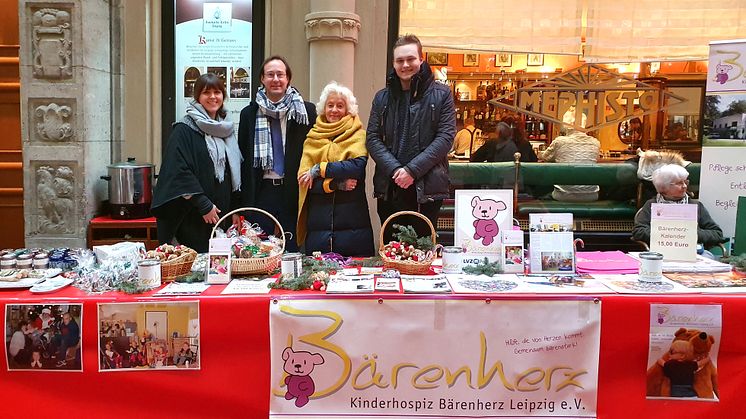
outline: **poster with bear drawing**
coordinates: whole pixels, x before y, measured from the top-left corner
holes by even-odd
[[[690,400],[719,401],[718,362],[718,355],[722,329],[722,306],[717,304],[707,305],[683,304],[651,304],[650,319],[650,343],[646,375],[646,398],[669,398],[673,400]]]
[[[513,221],[513,191],[509,189],[498,189],[490,190],[455,190],[454,245],[464,248],[465,252],[464,260],[488,257],[491,261],[498,260],[502,251],[502,237],[501,232],[512,229]]]

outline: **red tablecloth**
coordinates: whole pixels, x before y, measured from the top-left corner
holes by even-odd
[[[10,372],[0,367],[0,417],[99,417],[136,419],[173,417],[188,418],[264,418],[268,416],[270,367],[268,323],[268,305],[275,294],[255,296],[221,296],[222,286],[214,286],[198,297],[179,297],[180,301],[200,299],[201,371],[159,370],[98,373],[98,352],[97,302],[164,301],[160,298],[108,294],[91,296],[71,287],[43,298],[25,291],[0,291],[0,304],[17,304],[82,302],[84,306],[82,323],[83,337],[83,373],[17,371]],[[598,418],[736,418],[744,414],[740,393],[746,384],[746,340],[743,336],[746,324],[746,297],[725,295],[674,295],[658,296],[603,295],[602,300],[602,318],[599,375]],[[650,303],[722,304],[723,328],[717,363],[719,374],[720,402],[652,400],[645,399],[645,373],[647,366]],[[532,295],[506,298],[543,298]],[[379,298],[375,295],[358,298]]]

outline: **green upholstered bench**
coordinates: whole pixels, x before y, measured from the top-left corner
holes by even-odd
[[[636,165],[628,163],[611,163],[589,164],[563,163],[521,163],[519,171],[519,185],[524,186],[579,185],[590,184],[600,186],[602,190],[626,187],[635,189],[638,184]],[[634,199],[620,201],[607,199],[591,202],[566,202],[550,200],[530,199],[518,201],[515,213],[518,218],[525,219],[530,213],[552,212],[550,213],[568,212],[573,213],[575,219],[598,219],[602,220],[617,219],[633,219],[638,207]]]

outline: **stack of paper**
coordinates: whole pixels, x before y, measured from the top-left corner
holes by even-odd
[[[197,283],[189,283],[171,282],[163,288],[155,293],[154,296],[167,296],[190,295],[198,295],[207,289],[210,285],[201,282]]]
[[[576,269],[578,273],[587,273],[592,274],[596,273],[619,274],[638,274],[640,261],[620,251],[596,251],[594,252],[576,252]]]
[[[713,260],[705,257],[701,255],[697,255],[697,259],[695,263],[689,262],[663,261],[662,270],[664,272],[690,272],[705,273],[726,272],[730,272],[732,269],[731,265]],[[630,252],[629,255],[639,260],[639,252]]]

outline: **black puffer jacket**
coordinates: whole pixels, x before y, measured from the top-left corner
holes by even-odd
[[[370,155],[376,164],[373,182],[375,198],[385,198],[391,185],[395,185],[391,178],[394,172],[404,166],[414,178],[419,204],[449,197],[449,173],[447,155],[451,148],[456,131],[455,126],[455,107],[450,89],[445,85],[435,82],[430,67],[423,61],[419,73],[412,78],[409,92],[402,91],[400,81],[393,68],[387,79],[387,87],[377,92],[373,102],[367,129],[366,145]],[[405,100],[404,93],[410,94],[408,113],[410,124],[406,143],[417,147],[416,154],[409,150],[399,150],[396,134],[396,128],[403,115],[399,115],[400,101]]]
[[[330,193],[323,188],[324,178],[318,178],[313,182],[313,186],[308,195],[307,235],[305,241],[305,252],[310,255],[315,251],[339,253],[346,256],[358,256],[365,257],[374,255],[373,235],[365,191],[365,177],[367,157],[360,157],[336,162],[331,162],[326,165],[325,175],[327,179],[333,179],[328,187],[334,191]],[[346,179],[358,179],[357,187],[350,191],[344,191],[336,190],[337,182]]]

